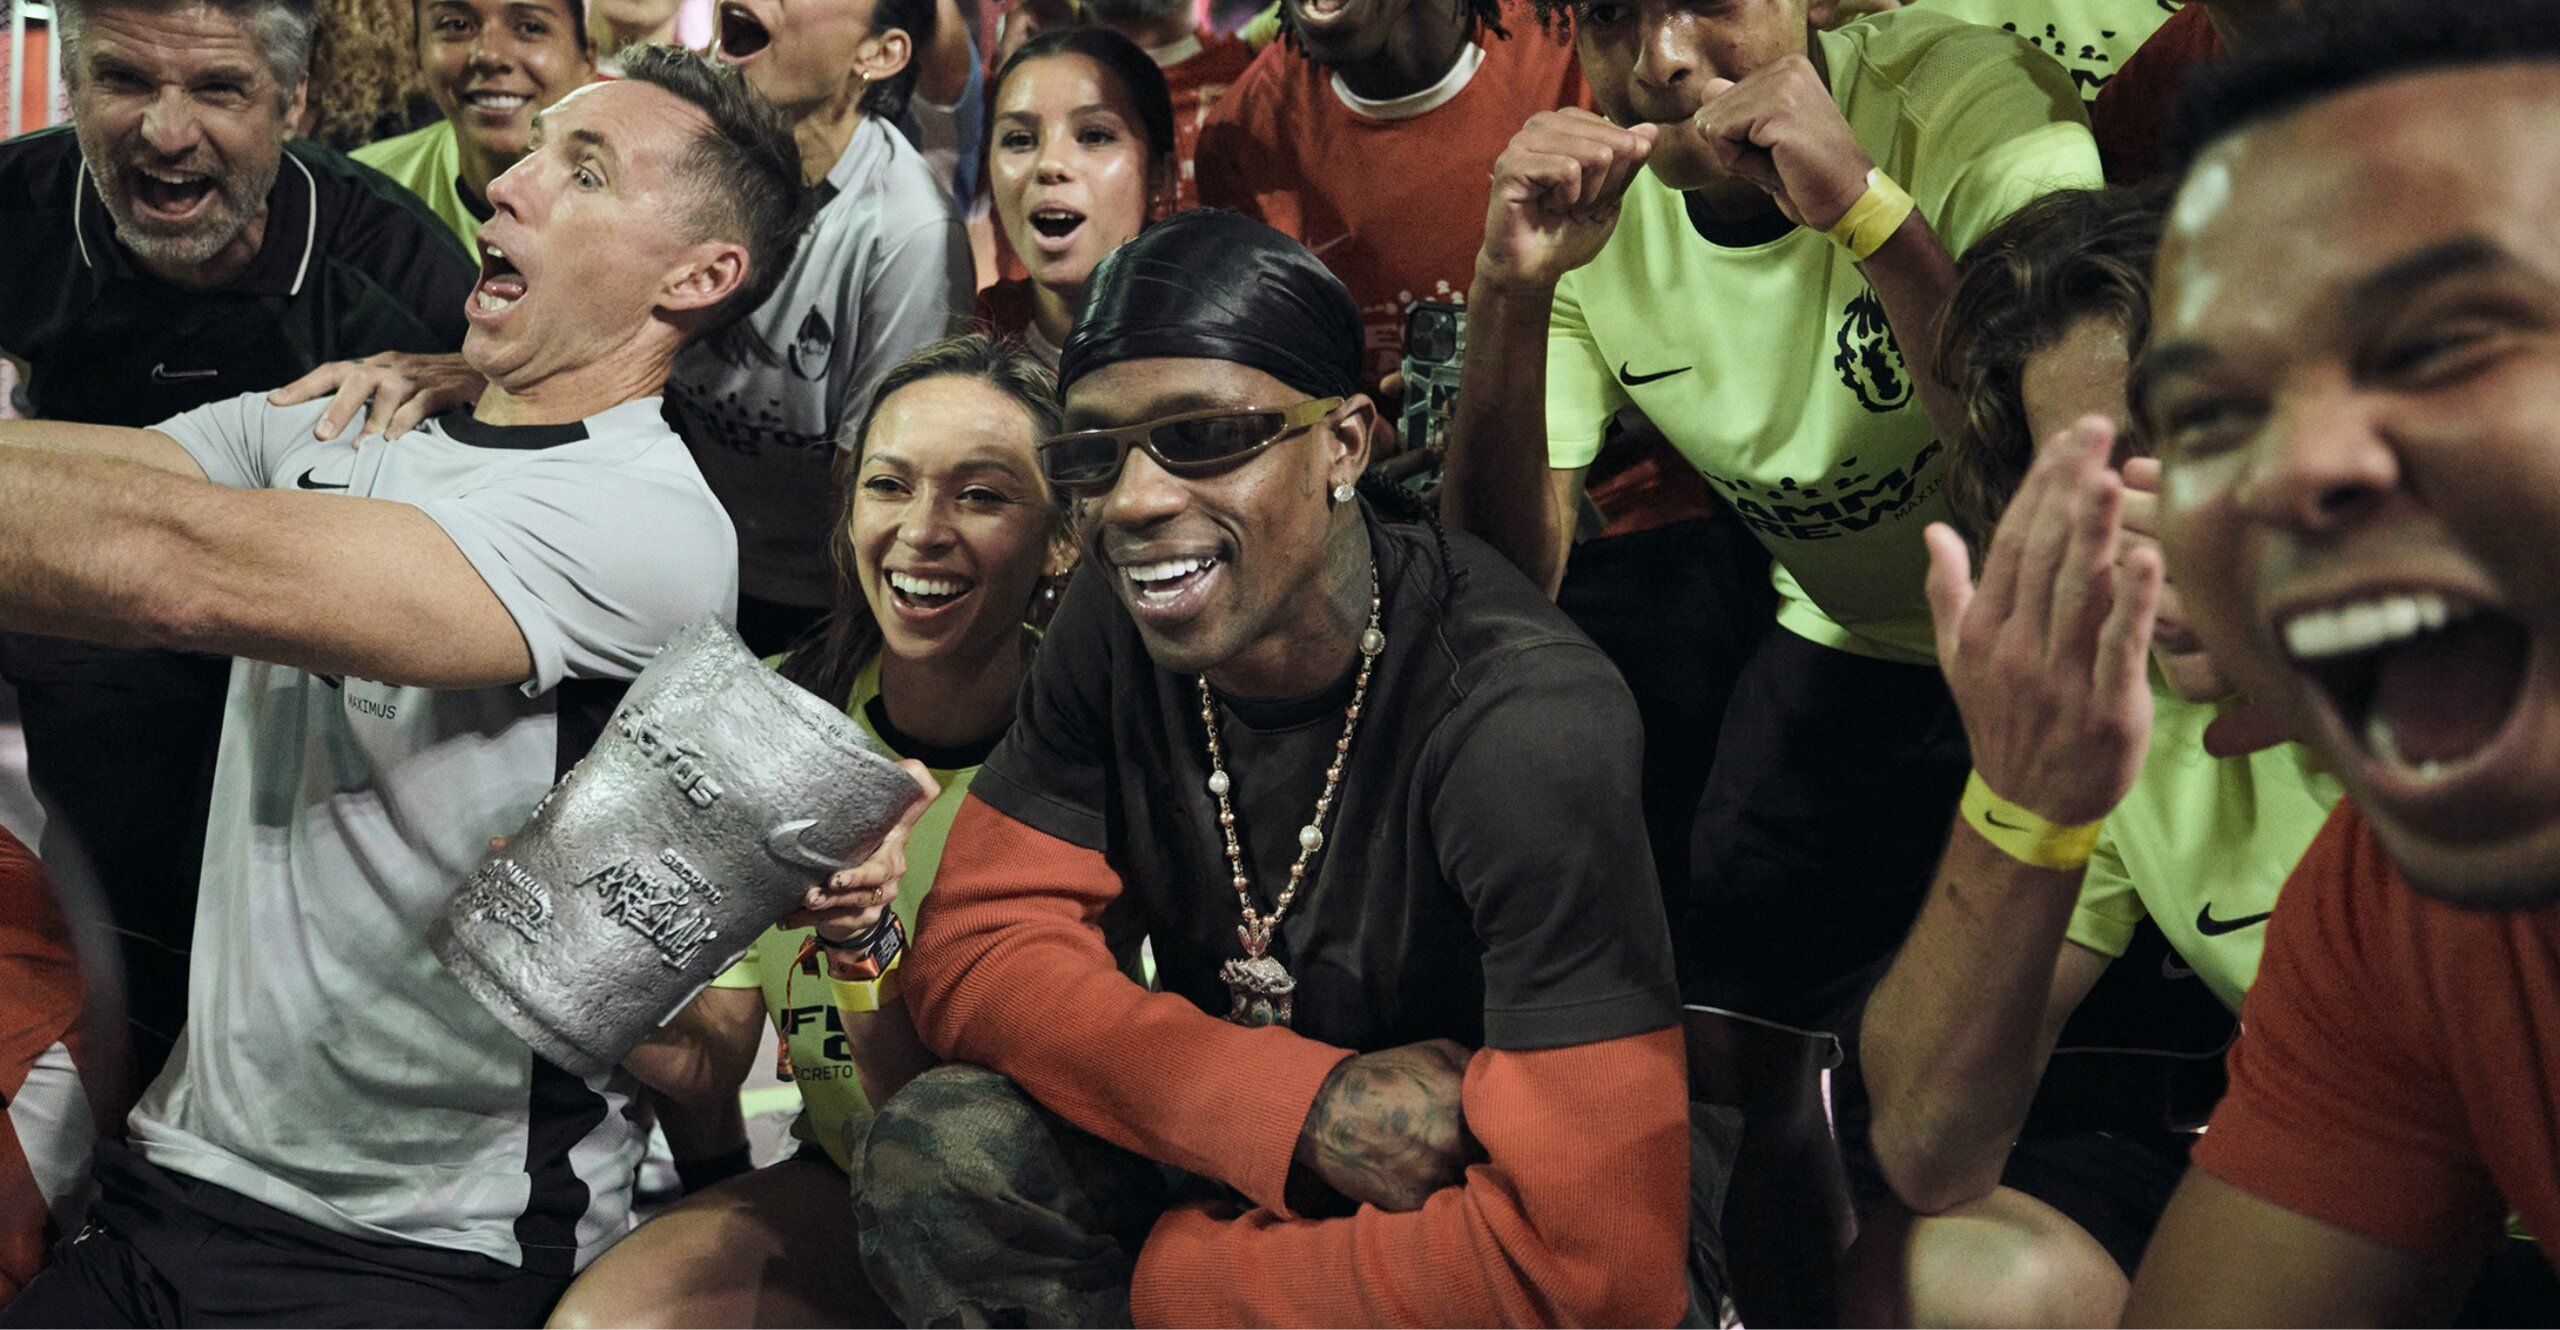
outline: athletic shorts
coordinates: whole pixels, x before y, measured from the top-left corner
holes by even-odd
[[[82,1232],[57,1248],[52,1264],[0,1313],[0,1326],[329,1325],[540,1326],[567,1288],[567,1278],[534,1275],[477,1253],[418,1244],[371,1241],[331,1231],[220,1186],[154,1166],[121,1141],[101,1143],[94,1162],[99,1191]]]
[[[2130,1279],[2170,1197],[2184,1176],[2195,1133],[2159,1131],[2155,1132],[2086,1132],[2027,1136],[2011,1152],[2000,1183],[2053,1207],[2098,1240]]]

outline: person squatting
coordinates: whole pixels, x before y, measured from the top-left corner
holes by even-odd
[[[0,1325],[1673,1325],[2560,1324],[2560,748],[2560,165],[2560,0],[2193,0],[1280,0],[1259,19],[1219,4],[782,0],[588,10],[581,0],[414,0],[396,15],[312,0],[60,0],[49,22],[70,122],[0,142],[0,716],[34,797],[0,835]],[[536,879],[572,825],[650,827],[652,800],[710,810],[652,853],[674,875]],[[653,946],[559,946],[497,981],[464,963],[471,919],[530,938],[584,908]],[[781,708],[690,743],[669,700],[697,650],[735,660],[719,690]],[[736,820],[855,789],[801,754],[813,734],[873,766],[879,816]],[[628,1033],[596,1057],[499,987],[540,979]],[[648,780],[594,776],[636,746]]]

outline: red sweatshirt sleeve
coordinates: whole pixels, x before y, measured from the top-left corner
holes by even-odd
[[[1670,1325],[1685,1310],[1689,1183],[1684,1051],[1678,1029],[1535,1052],[1482,1051],[1470,1063],[1464,1087],[1465,1116],[1489,1155],[1460,1185],[1437,1193],[1418,1211],[1394,1215],[1368,1206],[1347,1219],[1291,1220],[1263,1209],[1228,1218],[1203,1205],[1178,1208],[1159,1221],[1141,1254],[1132,1292],[1137,1325]]]
[[[1308,1222],[1289,1215],[1282,1196],[1299,1131],[1328,1072],[1349,1054],[1278,1028],[1245,1029],[1208,1015],[1178,995],[1147,992],[1116,969],[1096,922],[1120,884],[1102,856],[1029,827],[971,796],[957,816],[906,967],[908,1002],[924,1042],[942,1057],[984,1064],[1013,1078],[1061,1117],[1123,1147],[1235,1187],[1261,1207],[1234,1219],[1189,1206],[1168,1213],[1149,1237],[1132,1297],[1140,1324],[1670,1324],[1685,1307],[1688,1173],[1684,1048],[1676,1028],[1599,1043],[1528,1052],[1483,1051],[1471,1061],[1463,1088],[1466,1115],[1489,1160],[1411,1214],[1364,1209],[1350,1218]]]
[[[1210,1016],[1179,995],[1150,992],[1118,971],[1096,922],[1121,885],[1101,854],[1042,833],[970,795],[955,818],[932,890],[924,900],[904,990],[921,1038],[938,1056],[990,1067],[1015,1080],[1067,1121],[1125,1148],[1234,1187],[1261,1205],[1285,1214],[1284,1189],[1298,1135],[1325,1077],[1349,1053],[1278,1028],[1247,1029]]]

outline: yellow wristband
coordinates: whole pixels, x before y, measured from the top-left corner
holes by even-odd
[[[900,996],[900,969],[903,958],[902,954],[892,960],[887,970],[876,979],[868,980],[829,979],[830,989],[840,1011],[857,1014],[875,1012]]]
[[[1916,206],[1912,197],[1880,169],[1871,168],[1866,177],[1866,191],[1828,231],[1829,239],[1848,251],[1855,261],[1863,262],[1884,245],[1910,215]]]
[[[1960,805],[1963,817],[1984,839],[2011,857],[2031,866],[2057,870],[2075,870],[2085,867],[2092,855],[2104,820],[2071,827],[2060,826],[1995,794],[1977,771],[1969,777]]]

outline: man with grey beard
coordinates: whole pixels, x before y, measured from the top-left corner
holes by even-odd
[[[308,141],[287,142],[303,105],[315,12],[312,0],[70,0],[55,6],[74,123],[0,142],[0,355],[22,366],[21,414],[86,423],[145,427],[211,401],[284,384],[324,361],[388,350],[443,351],[459,347],[474,267],[452,235],[422,205],[382,177]],[[0,677],[17,688],[31,775],[49,811],[43,854],[53,860],[77,844],[103,887],[121,935],[139,1077],[155,1073],[182,1021],[200,852],[229,662],[212,656],[123,650],[20,634],[0,635]]]

